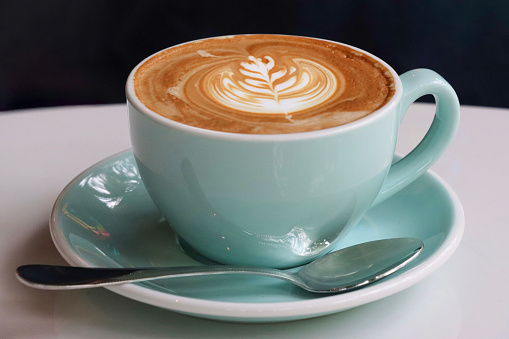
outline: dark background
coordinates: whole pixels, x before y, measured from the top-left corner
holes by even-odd
[[[63,105],[115,103],[125,102],[124,83],[131,69],[145,57],[159,50],[181,42],[212,36],[247,33],[276,33],[309,36],[334,40],[357,46],[374,54],[386,61],[400,74],[414,68],[430,68],[441,74],[457,91],[462,104],[502,107],[509,107],[509,64],[509,1],[393,1],[327,1],[323,0],[299,1],[200,1],[190,0],[168,1],[34,1],[10,0],[0,2],[0,110]]]

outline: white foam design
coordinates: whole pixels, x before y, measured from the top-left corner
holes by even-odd
[[[218,103],[232,109],[254,113],[273,114],[286,114],[311,108],[320,104],[328,99],[344,85],[330,70],[317,62],[301,58],[293,58],[290,65],[277,65],[274,59],[268,55],[260,59],[250,55],[247,62],[241,62],[236,72],[230,68],[216,68],[205,79],[204,89],[208,89],[210,97]]]

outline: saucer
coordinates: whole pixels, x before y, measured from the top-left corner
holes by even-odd
[[[243,275],[205,276],[167,279],[108,287],[111,291],[138,301],[182,313],[204,318],[241,322],[274,322],[310,318],[342,311],[386,297],[412,286],[444,264],[458,246],[464,229],[464,215],[460,201],[451,188],[435,174],[428,172],[402,191],[370,210],[357,226],[342,240],[337,249],[372,240],[397,237],[415,237],[424,241],[424,250],[417,258],[400,271],[365,288],[343,294],[323,295],[312,294],[290,284],[273,278]],[[179,241],[178,236],[166,222],[151,200],[140,178],[132,152],[125,151],[100,162],[86,170],[69,183],[56,200],[50,219],[50,230],[55,245],[65,260],[73,266],[92,267],[141,267],[207,265],[207,261]]]

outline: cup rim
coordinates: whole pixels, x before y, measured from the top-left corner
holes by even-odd
[[[132,106],[139,112],[160,125],[191,134],[199,135],[217,139],[251,141],[281,141],[311,139],[349,131],[371,123],[379,119],[394,108],[399,103],[402,96],[402,83],[399,76],[393,68],[383,60],[372,54],[359,48],[347,44],[325,39],[303,36],[280,34],[236,34],[232,35],[227,35],[210,37],[188,41],[165,48],[154,53],[145,58],[135,66],[128,76],[125,87],[127,104]],[[391,99],[378,109],[364,117],[346,124],[318,130],[280,134],[249,134],[211,130],[188,125],[178,122],[162,116],[150,109],[142,103],[135,93],[134,88],[134,76],[139,67],[153,57],[167,50],[191,43],[198,42],[203,40],[225,38],[236,36],[246,36],[250,35],[265,35],[298,37],[317,40],[340,45],[347,47],[366,55],[378,62],[388,69],[394,80],[395,92]]]

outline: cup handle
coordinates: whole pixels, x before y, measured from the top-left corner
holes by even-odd
[[[433,121],[427,133],[421,141],[409,154],[392,164],[387,177],[373,205],[380,203],[408,185],[424,173],[438,160],[454,137],[459,123],[460,107],[458,98],[453,88],[436,72],[426,69],[416,69],[405,73],[400,76],[403,86],[400,112],[400,123],[411,104],[420,97],[431,93],[435,97],[436,109]]]

